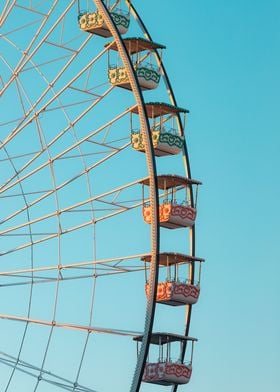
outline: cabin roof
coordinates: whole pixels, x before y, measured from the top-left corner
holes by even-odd
[[[143,38],[135,37],[130,37],[128,38],[124,38],[123,41],[124,44],[130,55],[131,54],[138,53],[142,51],[149,50],[153,51],[154,50],[159,49],[163,49],[167,48],[165,46]],[[105,43],[105,47],[110,46],[109,49],[112,50],[118,51],[118,49],[117,45],[115,41],[113,43],[112,41],[106,44]]]
[[[151,336],[150,343],[153,344],[157,345],[161,345],[178,341],[180,342],[183,341],[197,341],[197,339],[192,337],[174,334],[170,333],[162,332],[156,332],[151,334]],[[139,342],[142,342],[144,335],[140,335],[135,337],[132,339]]]
[[[158,117],[162,115],[171,114],[185,113],[189,113],[189,110],[166,103],[160,102],[148,102],[150,103],[145,103],[147,114],[149,118],[154,118]],[[138,105],[136,105],[131,108],[131,112],[137,114],[139,114],[139,109]]]
[[[187,255],[171,252],[165,252],[159,254],[159,264],[163,266],[172,265],[182,263],[190,263],[194,261],[204,262],[206,260],[205,259]],[[141,258],[142,261],[147,262],[151,262],[151,254],[147,254],[142,257]]]
[[[161,175],[157,176],[158,182],[158,188],[161,189],[167,189],[176,187],[181,186],[187,186],[195,184],[195,185],[199,185],[203,184],[199,181],[192,179],[186,178],[181,176],[170,174],[168,175]],[[150,184],[150,177],[147,177],[139,181],[139,183],[145,185],[149,186]]]

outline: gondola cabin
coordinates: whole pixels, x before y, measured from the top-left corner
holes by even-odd
[[[182,150],[184,142],[184,138],[183,134],[180,134],[178,126],[178,119],[179,113],[184,113],[183,132],[185,123],[185,117],[188,110],[170,105],[165,103],[155,102],[145,104],[147,115],[149,119],[152,141],[155,155],[160,157],[163,156],[179,154]],[[132,148],[136,150],[136,151],[145,152],[145,141],[144,136],[141,131],[133,129],[133,114],[139,115],[139,109],[137,105],[131,108],[131,142]]]
[[[194,343],[198,339],[167,333],[152,333],[150,343],[154,345],[158,346],[158,355],[154,352],[149,354],[147,363],[146,363],[142,380],[143,382],[166,386],[186,384],[190,381],[192,370],[193,348]],[[182,352],[183,347],[188,341],[191,342],[191,351],[190,360],[187,362],[183,362],[178,358],[172,358],[172,346],[178,342],[180,345],[180,352]],[[134,338],[137,343],[143,341],[143,335]],[[149,361],[152,354],[157,359]]]
[[[157,177],[158,189],[164,191],[160,194],[159,207],[159,218],[160,226],[170,229],[174,229],[193,226],[196,218],[197,212],[196,206],[197,204],[197,198],[198,186],[201,182],[175,175],[161,175]],[[152,211],[149,203],[145,202],[144,185],[149,186],[150,182],[149,176],[139,182],[143,185],[143,205],[142,212],[145,223],[151,224],[152,219]],[[193,205],[191,205],[190,194],[190,188],[194,185],[196,185],[196,190]],[[179,198],[182,191],[184,192],[183,199]]]
[[[79,22],[79,26],[81,30],[87,32],[104,37],[108,37],[112,36],[111,32],[107,26],[102,13],[97,10],[92,12],[86,11],[79,11],[78,22]],[[125,34],[128,30],[130,22],[130,13],[125,11],[119,7],[110,7],[109,1],[107,6],[108,6],[110,11],[110,15],[114,22],[120,34]]]
[[[156,301],[158,303],[172,306],[189,305],[193,305],[198,301],[200,293],[201,263],[204,262],[204,259],[176,253],[161,253],[159,256],[159,263],[161,271],[161,276],[165,277],[164,281],[160,279],[157,286]],[[148,271],[147,264],[149,264],[151,260],[151,255],[147,254],[140,259],[145,263],[145,274],[146,280],[145,289],[147,298],[149,294]],[[195,262],[199,262],[198,277],[197,281],[190,279],[191,271]],[[187,278],[182,278],[180,274],[180,268],[188,263],[189,267],[189,272]]]
[[[142,90],[148,90],[155,89],[159,84],[161,76],[161,71],[157,64],[154,63],[155,59],[154,50],[163,50],[164,46],[142,38],[124,38],[123,42],[130,57],[133,65],[134,71],[137,77],[139,85]],[[132,90],[128,72],[125,65],[119,65],[120,57],[118,53],[117,54],[116,60],[113,64],[110,53],[112,51],[118,52],[117,44],[114,42],[104,45],[109,47],[108,54],[108,68],[109,66],[108,75],[109,81],[112,85],[124,88],[125,89]]]

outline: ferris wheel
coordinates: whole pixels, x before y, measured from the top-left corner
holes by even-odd
[[[199,299],[202,258],[197,257],[195,251],[195,221],[197,213],[197,193],[200,182],[191,176],[185,133],[188,110],[178,105],[163,63],[165,47],[163,43],[154,42],[131,1],[79,0],[52,1],[32,0],[7,0],[0,6],[1,18],[0,86],[1,94],[0,147],[1,176],[0,277],[0,379],[1,391],[53,392],[58,391],[132,391],[176,390],[189,382],[192,372],[193,349],[196,338],[189,336],[192,308]]]

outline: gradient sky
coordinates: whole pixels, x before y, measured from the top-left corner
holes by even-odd
[[[279,203],[280,189],[278,172],[279,162],[280,121],[278,111],[280,92],[280,37],[279,26],[280,4],[278,0],[211,0],[155,0],[151,1],[135,0],[134,2],[154,41],[165,44],[164,62],[176,96],[178,105],[190,109],[186,133],[193,177],[203,181],[199,196],[197,227],[197,255],[207,259],[203,269],[201,298],[194,308],[190,334],[199,339],[195,352],[193,376],[189,385],[181,387],[179,391],[204,392],[264,392],[278,392],[280,388],[279,374],[280,330],[279,301],[280,297],[280,253],[277,238],[279,231]],[[115,392],[125,392],[114,387]]]
[[[167,47],[165,61],[179,104],[187,107],[191,110],[187,131],[193,178],[201,178],[204,185],[201,191],[197,227],[197,254],[206,258],[202,284],[201,302],[194,309],[191,333],[199,338],[195,357],[193,377],[190,384],[181,390],[196,392],[268,391],[275,392],[280,388],[279,374],[280,327],[279,304],[280,297],[279,230],[279,152],[280,44],[279,21],[280,5],[278,1],[247,0],[227,1],[222,0],[170,1],[155,0],[149,11],[146,2],[138,2],[145,20],[154,39],[165,43]],[[154,16],[157,12],[161,15],[157,23]]]

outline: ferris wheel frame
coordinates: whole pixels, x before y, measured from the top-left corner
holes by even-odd
[[[140,126],[144,139],[146,150],[145,152],[149,177],[149,181],[150,193],[149,200],[151,208],[151,254],[149,286],[149,293],[147,301],[145,324],[140,352],[137,359],[136,367],[131,387],[131,392],[139,391],[142,381],[145,366],[152,336],[156,305],[156,297],[158,280],[160,245],[159,197],[159,193],[157,177],[157,167],[150,126],[144,98],[132,61],[122,37],[110,13],[110,10],[102,0],[93,0],[98,10],[103,16],[106,23],[117,46],[119,54],[128,74],[132,92],[135,98],[139,113]],[[171,104],[177,106],[176,99],[170,82],[159,53],[156,49],[154,52],[164,80]],[[134,18],[137,22],[147,40],[152,41],[152,38],[138,13],[130,0],[124,0]],[[192,178],[186,140],[184,140],[182,152],[185,171],[187,178]],[[189,334],[192,310],[192,305],[186,305],[186,318],[184,335],[186,338]],[[190,256],[195,258],[195,225],[189,228],[190,242]],[[15,3],[15,0],[6,3],[5,12],[6,18]],[[191,282],[194,282],[195,265],[192,261],[189,269]],[[192,185],[188,189],[191,206],[194,206],[195,203]],[[187,345],[187,340],[184,340],[181,353],[181,361],[183,362]],[[183,135],[183,125],[179,114],[177,118],[180,133]],[[14,76],[15,79],[17,74],[24,66],[28,60],[21,62]],[[67,64],[57,76],[49,87],[51,89],[62,72],[67,68]],[[76,2],[73,0],[65,10],[65,13]],[[177,391],[178,385],[173,385],[172,390],[173,392]],[[59,96],[60,92],[52,97],[53,102]],[[50,15],[57,2],[56,0],[50,10]],[[9,86],[7,83],[3,88],[3,93]],[[38,113],[34,113],[33,117],[35,120]],[[2,144],[2,148],[5,148],[5,140]],[[28,56],[32,58],[33,52]],[[18,132],[22,129],[20,126],[17,131]],[[88,42],[86,40],[82,47]],[[26,125],[23,121],[22,127]],[[29,46],[32,46],[33,40]],[[41,110],[44,111],[44,105]],[[9,83],[13,82],[12,78]],[[55,23],[59,24],[59,20]],[[5,18],[2,21],[4,24]],[[44,25],[43,23],[40,32]]]

